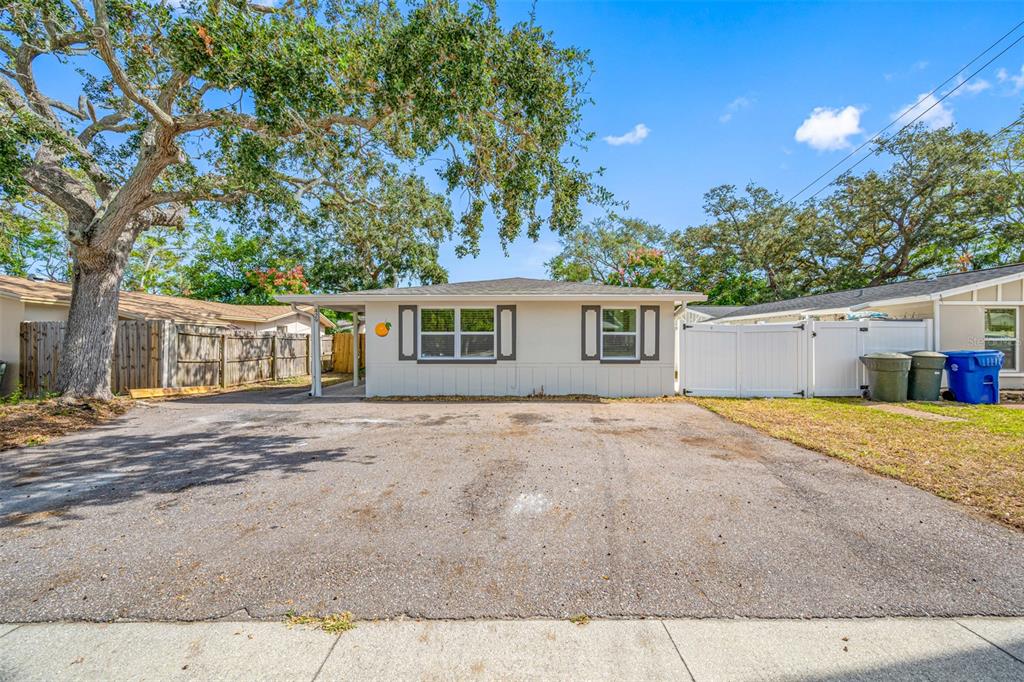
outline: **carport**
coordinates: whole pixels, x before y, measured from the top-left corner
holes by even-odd
[[[308,302],[313,308],[312,312],[301,309],[295,300],[302,297],[290,296],[289,301],[292,309],[299,313],[310,317],[311,330],[310,343],[311,356],[318,359],[322,357],[320,314],[323,308],[352,314],[352,324],[351,333],[356,336],[352,345],[353,361],[353,377],[349,387],[354,389],[360,385],[359,366],[359,349],[358,336],[361,328],[365,326],[365,306],[347,303],[323,305],[313,301]],[[309,395],[313,397],[322,397],[322,376],[321,361],[310,362],[311,384]]]

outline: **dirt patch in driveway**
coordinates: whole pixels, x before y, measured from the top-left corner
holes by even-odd
[[[133,401],[126,398],[118,398],[110,402],[92,401],[65,405],[55,400],[28,400],[14,404],[0,404],[0,451],[18,447],[42,445],[52,439],[77,431],[94,427],[126,413],[133,405]]]
[[[618,616],[739,617],[821,617],[903,615],[1024,614],[1024,534],[985,520],[929,494],[729,422],[690,403],[580,402],[337,403],[269,392],[169,402],[134,411],[119,422],[36,448],[10,451],[0,461],[0,515],[15,521],[0,530],[0,621],[72,619],[205,619],[243,613],[259,618],[351,611],[357,618],[418,617],[424,618]]]

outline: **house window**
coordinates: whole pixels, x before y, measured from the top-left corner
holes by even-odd
[[[420,308],[420,358],[428,360],[453,359],[480,360],[490,360],[495,358],[495,308]]]
[[[601,359],[622,360],[633,359],[637,358],[638,343],[637,336],[638,313],[636,308],[602,308]]]
[[[1003,370],[1015,371],[1018,369],[1018,308],[987,308],[984,314],[984,331],[985,349],[1002,351],[1004,356]]]

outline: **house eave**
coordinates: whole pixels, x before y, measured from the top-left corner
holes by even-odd
[[[652,301],[680,304],[707,301],[706,295],[697,293],[677,294],[625,294],[621,295],[599,294],[492,294],[457,295],[447,294],[391,295],[366,296],[350,295],[304,295],[300,294],[282,295],[274,297],[282,303],[316,305],[323,307],[342,306],[362,306],[380,302],[404,304],[452,302],[469,301],[473,302],[518,301],[552,302],[601,301],[629,302]]]

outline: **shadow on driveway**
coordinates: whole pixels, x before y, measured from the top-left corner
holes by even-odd
[[[6,454],[0,465],[0,527],[34,525],[77,518],[61,508],[71,505],[113,505],[149,493],[172,493],[195,487],[231,484],[263,472],[275,472],[283,477],[301,474],[317,461],[340,461],[357,464],[372,464],[376,456],[366,452],[354,457],[347,447],[309,450],[301,437],[268,432],[246,433],[228,423],[205,425],[205,429],[170,435],[127,433],[115,423],[92,431],[87,436],[70,439],[51,447],[21,450]]]

